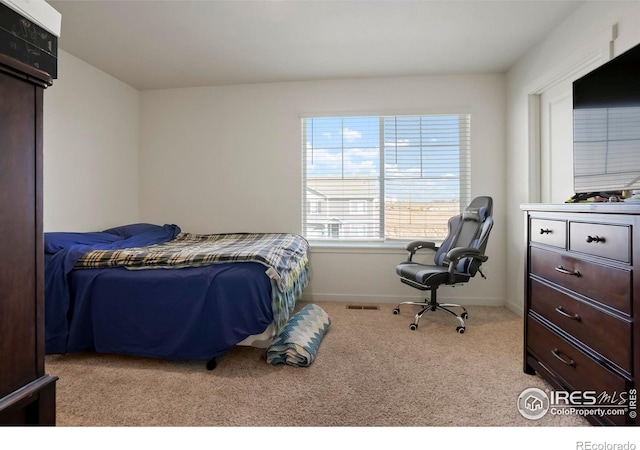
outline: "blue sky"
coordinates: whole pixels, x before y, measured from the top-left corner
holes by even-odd
[[[459,124],[457,115],[431,116],[427,119],[416,117],[390,117],[384,119],[385,178],[397,178],[397,182],[386,182],[386,197],[407,199],[410,195],[416,202],[431,199],[448,199],[459,196],[460,161],[457,154],[459,149]],[[320,118],[306,119],[307,177],[378,177],[380,172],[380,119],[373,117]]]

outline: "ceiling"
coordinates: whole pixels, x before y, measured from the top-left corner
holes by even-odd
[[[94,0],[88,1],[48,0],[49,4],[62,14],[61,49],[95,66],[139,90],[252,83],[372,77],[504,72],[529,49],[575,10],[583,1],[414,0],[358,1],[334,0],[226,0],[194,1],[142,0],[134,1]]]

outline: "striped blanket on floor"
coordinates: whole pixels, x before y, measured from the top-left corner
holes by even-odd
[[[315,359],[320,343],[331,324],[330,318],[324,310],[315,304],[308,304],[295,314],[290,319],[265,353],[267,361],[273,365],[284,364],[300,367],[309,366]]]

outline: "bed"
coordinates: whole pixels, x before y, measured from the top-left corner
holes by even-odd
[[[267,346],[287,322],[309,279],[308,243],[301,235],[282,233],[193,234],[184,232],[176,225],[159,225],[141,223],[112,228],[99,232],[76,233],[60,232],[45,233],[45,354],[59,354],[92,351],[176,360],[206,360],[208,369],[214,368],[217,360],[236,345]]]

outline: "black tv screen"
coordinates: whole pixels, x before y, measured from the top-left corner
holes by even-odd
[[[576,193],[605,192],[609,193],[627,190],[640,190],[640,45],[637,45],[577,80],[573,84],[573,141],[574,189]]]

